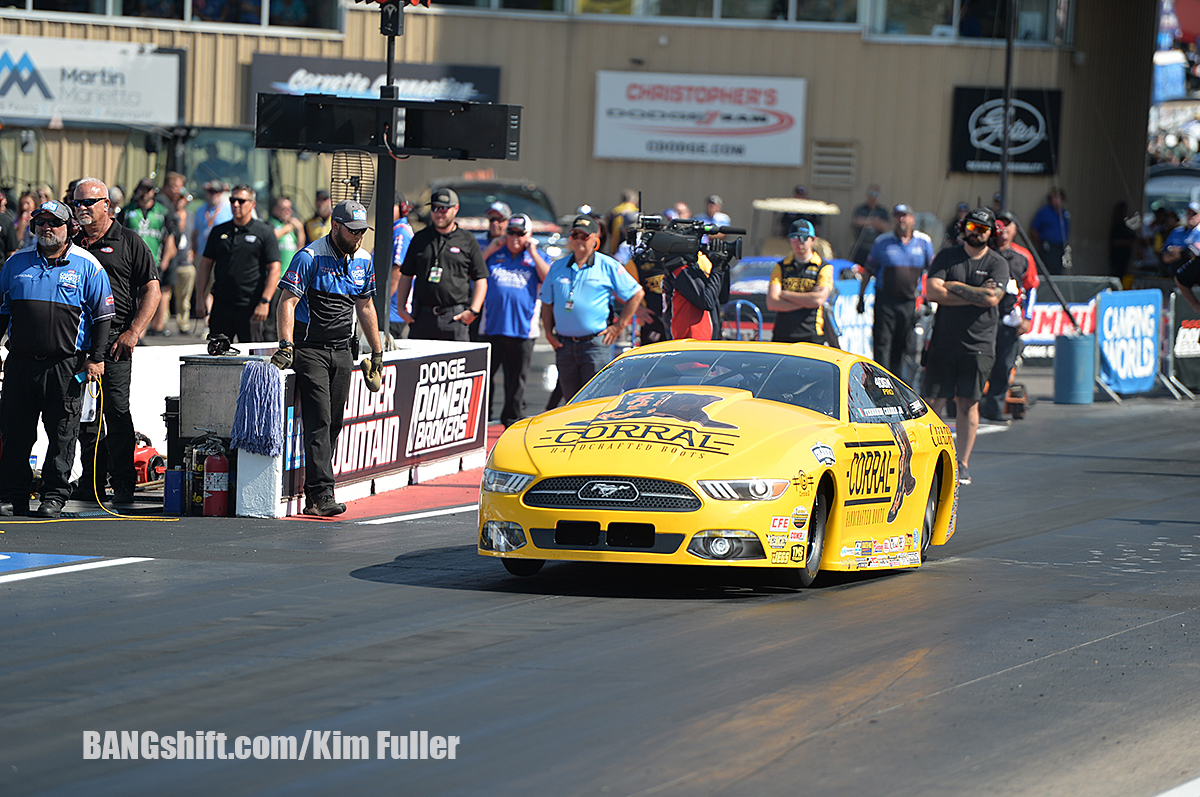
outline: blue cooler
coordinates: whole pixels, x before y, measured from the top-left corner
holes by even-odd
[[[1055,337],[1055,352],[1053,369],[1054,389],[1054,403],[1059,404],[1092,404],[1094,400],[1095,356],[1095,335],[1060,335]]]
[[[164,478],[164,514],[181,515],[185,514],[186,500],[186,472],[180,468],[165,471]]]

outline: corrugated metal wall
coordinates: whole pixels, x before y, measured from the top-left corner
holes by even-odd
[[[810,195],[842,205],[843,216],[828,226],[828,235],[841,252],[849,246],[849,215],[870,182],[882,185],[884,203],[906,202],[948,220],[959,201],[988,203],[999,177],[948,174],[952,93],[956,85],[1002,85],[1004,60],[1003,43],[962,45],[948,42],[898,43],[881,38],[866,39],[857,31],[649,24],[612,20],[555,19],[420,11],[406,14],[406,35],[397,42],[397,61],[489,65],[501,67],[501,101],[524,106],[521,162],[462,163],[413,158],[399,165],[399,188],[415,193],[431,178],[491,167],[499,177],[528,177],[545,187],[562,214],[585,202],[605,209],[615,204],[623,187],[641,188],[647,209],[657,211],[680,199],[700,213],[706,194],[721,193],[735,222],[749,225],[753,198],[788,195],[795,183],[809,183],[812,140],[852,141],[859,166],[852,188],[810,188]],[[1067,188],[1075,218],[1076,259],[1084,273],[1104,270],[1110,211],[1117,199],[1140,203],[1155,14],[1152,0],[1079,0],[1075,38],[1087,61],[1078,66],[1070,51],[1041,47],[1017,48],[1014,73],[1017,87],[1064,89],[1061,170],[1056,182]],[[592,156],[595,74],[598,70],[760,75],[807,78],[806,165],[789,168],[594,160]],[[347,8],[347,28],[344,38],[304,39],[2,19],[0,30],[12,34],[145,42],[187,50],[187,115],[190,125],[247,125],[249,66],[255,52],[383,60],[386,42],[378,33],[377,10]],[[48,153],[60,182],[85,173],[114,178],[125,141],[124,133],[45,130]],[[1052,181],[1048,177],[1013,176],[1009,206],[1028,220]],[[301,184],[316,172],[306,168],[295,173],[298,190],[313,189]]]

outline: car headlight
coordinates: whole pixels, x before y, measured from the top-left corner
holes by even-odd
[[[699,532],[694,535],[687,549],[689,553],[705,559],[714,560],[749,559],[766,559],[765,552],[757,535],[747,530],[727,529],[712,529]]]
[[[481,484],[481,488],[486,491],[509,494],[522,492],[533,480],[535,476],[496,470],[485,468]]]
[[[791,481],[784,479],[760,479],[730,480],[699,480],[697,483],[711,499],[731,501],[766,501],[776,499],[783,495]]]
[[[527,541],[522,527],[516,523],[504,521],[486,521],[481,528],[479,547],[483,550],[505,553],[516,550],[526,545]]]

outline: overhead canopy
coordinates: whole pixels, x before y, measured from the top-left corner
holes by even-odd
[[[787,197],[788,198],[775,198],[757,199],[752,201],[752,207],[756,210],[772,212],[814,215],[838,215],[842,212],[836,204],[815,200]]]

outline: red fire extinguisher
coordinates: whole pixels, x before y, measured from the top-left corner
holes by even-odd
[[[228,516],[229,473],[229,461],[225,455],[218,451],[208,456],[204,462],[203,516]]]

